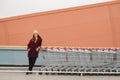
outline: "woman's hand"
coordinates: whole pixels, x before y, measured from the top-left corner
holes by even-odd
[[[39,50],[37,47],[36,49],[37,53]]]
[[[30,48],[28,48],[28,53],[30,50]]]

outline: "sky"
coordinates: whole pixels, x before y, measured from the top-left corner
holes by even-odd
[[[110,1],[114,1],[112,0],[0,0],[0,18],[4,18],[9,17],[22,15],[34,13],[48,11],[61,9],[73,7],[86,5],[98,3]]]

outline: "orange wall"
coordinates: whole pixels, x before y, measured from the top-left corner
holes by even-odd
[[[0,45],[16,45],[23,46],[27,44],[32,35],[33,30],[38,30],[43,39],[43,45],[46,46],[69,46],[92,47],[120,47],[120,35],[119,37],[120,31],[120,1],[112,1],[114,2],[110,2],[99,4],[91,5],[79,7],[71,8],[60,10],[51,11],[47,12],[38,13],[27,15],[12,17],[10,18],[0,19],[0,37],[1,35],[0,41]]]

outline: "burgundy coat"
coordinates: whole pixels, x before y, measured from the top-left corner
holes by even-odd
[[[34,42],[33,37],[29,42],[27,48],[27,49],[31,49],[30,50],[28,53],[28,57],[38,57],[38,55],[39,51],[36,51],[36,47],[37,48],[40,50],[42,42],[42,37],[41,39],[40,35],[36,43]]]

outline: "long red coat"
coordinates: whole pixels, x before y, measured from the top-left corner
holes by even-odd
[[[36,43],[35,42],[33,39],[33,38],[30,40],[27,46],[27,49],[30,49],[30,51],[28,51],[28,57],[38,57],[38,54],[40,49],[41,47],[42,41],[42,37],[41,39],[40,35]],[[39,49],[37,52],[36,50],[37,47]]]

